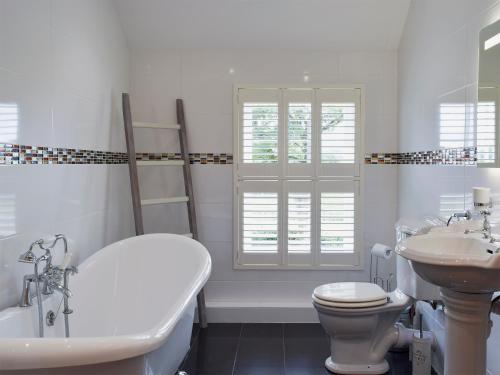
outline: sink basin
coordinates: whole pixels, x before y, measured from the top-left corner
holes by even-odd
[[[459,233],[431,233],[426,235],[411,237],[405,240],[395,251],[401,256],[409,260],[415,272],[426,281],[441,287],[465,293],[490,293],[500,290],[500,253],[497,253],[498,244],[491,244],[479,234],[474,235]]]

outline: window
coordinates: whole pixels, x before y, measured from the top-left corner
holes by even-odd
[[[495,163],[496,157],[497,140],[496,139],[496,123],[497,111],[498,91],[496,88],[484,87],[479,88],[477,109],[476,114],[476,135],[477,157],[477,162],[487,164]]]
[[[320,269],[358,269],[362,268],[360,202],[361,110],[362,88],[235,88],[235,174],[235,268]]]
[[[440,148],[461,148],[465,147],[466,121],[466,103],[440,103]]]

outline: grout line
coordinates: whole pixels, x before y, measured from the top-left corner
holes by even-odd
[[[285,333],[285,323],[282,323],[282,336],[283,354],[283,369],[285,373],[286,371],[286,356]]]
[[[237,358],[240,346],[241,339],[243,330],[243,327],[244,323],[241,323],[240,333],[239,333],[237,345],[235,354],[233,364],[231,375],[234,375],[234,373],[236,365]]]

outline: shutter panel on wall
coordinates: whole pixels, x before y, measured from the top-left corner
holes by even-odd
[[[235,132],[235,193],[235,239],[238,245],[235,260],[236,267],[249,268],[300,268],[359,269],[361,265],[361,222],[359,217],[361,134],[361,89],[356,88],[320,89],[309,88],[257,89],[238,88],[235,115],[239,124]]]
[[[360,260],[359,254],[360,218],[358,207],[359,193],[359,181],[320,181],[318,184],[318,210],[317,208],[319,239],[319,261],[320,265],[341,264],[359,264]]]
[[[280,111],[281,105],[281,95],[279,90],[273,89],[240,89],[238,92],[239,112],[240,122],[239,133],[240,161],[241,165],[239,171],[242,176],[275,176],[279,175],[282,129],[281,131],[282,116]]]
[[[259,164],[274,163],[278,163],[278,103],[272,103],[245,102],[243,105],[243,163],[254,163]]]
[[[356,107],[355,103],[322,103],[321,108],[321,163],[340,163],[344,164],[348,163],[353,164],[355,160],[356,112]]]
[[[246,264],[279,264],[281,257],[280,253],[281,245],[281,235],[280,230],[281,224],[280,211],[280,184],[278,181],[242,181],[240,184],[239,200],[240,212],[239,222],[240,231],[239,260]]]
[[[311,253],[311,213],[312,209],[311,202],[311,192],[288,192],[288,221],[287,225],[288,235],[288,253]]]
[[[316,240],[314,237],[314,210],[315,204],[314,185],[314,181],[286,181],[284,185],[284,197],[286,198],[285,205],[287,213],[284,219],[284,229],[286,232],[286,241],[287,255],[286,260],[289,265],[312,265],[314,257],[314,252],[316,245]]]
[[[272,192],[244,192],[242,208],[243,212],[243,252],[254,253],[265,253],[269,252],[274,253],[278,253],[278,193]]]
[[[312,177],[314,174],[313,164],[316,160],[313,150],[315,149],[314,138],[315,133],[313,125],[315,120],[314,109],[314,90],[310,89],[285,89],[283,95],[283,103],[285,114],[286,124],[285,129],[286,147],[285,158],[286,164],[285,176],[305,176]]]
[[[321,221],[320,229],[321,233],[321,253],[354,252],[354,192],[322,192],[320,198],[321,213],[320,211]]]
[[[317,103],[320,117],[319,130],[319,155],[320,159],[319,168],[321,176],[359,176],[360,142],[360,130],[359,126],[360,120],[360,91],[356,89],[322,89],[317,91]]]

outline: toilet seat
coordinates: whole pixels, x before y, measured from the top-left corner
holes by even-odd
[[[313,293],[313,301],[321,305],[330,307],[353,308],[363,308],[374,307],[384,305],[387,303],[388,299],[387,293],[379,286],[375,284],[363,282],[341,282],[339,283],[324,284],[316,288]]]

